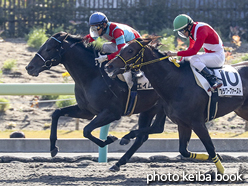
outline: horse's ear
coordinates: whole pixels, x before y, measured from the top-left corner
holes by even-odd
[[[142,39],[141,43],[144,45],[147,45],[152,42],[157,43],[157,39],[161,37],[162,36],[155,36],[150,35],[146,36],[146,37]]]
[[[143,41],[141,42],[144,46],[149,44],[149,43],[153,41],[150,39],[143,39],[145,40],[141,40]]]
[[[136,40],[140,42],[141,43],[143,44],[141,45],[145,45],[150,44],[148,43],[152,41],[150,41],[145,38],[137,38]]]

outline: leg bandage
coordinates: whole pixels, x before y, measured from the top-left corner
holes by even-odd
[[[224,174],[224,168],[218,156],[217,155],[213,158],[212,159],[216,166],[219,173]]]
[[[190,154],[190,158],[194,159],[203,160],[207,160],[209,157],[209,155],[205,154],[191,153]]]

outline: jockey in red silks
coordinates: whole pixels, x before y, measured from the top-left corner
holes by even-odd
[[[190,42],[189,47],[186,51],[180,51],[175,53],[168,51],[167,54],[169,56],[182,56],[185,60],[189,60],[190,64],[194,67],[207,79],[210,84],[211,88],[208,89],[208,91],[214,91],[218,88],[222,86],[223,82],[215,76],[211,70],[206,67],[212,68],[217,67],[222,67],[225,61],[225,56],[223,44],[221,39],[215,30],[209,25],[205,23],[201,22],[194,22],[189,16],[184,14],[180,14],[175,18],[173,23],[174,27],[174,31],[178,31],[179,35],[184,38],[189,37]],[[204,54],[197,54],[202,47],[204,48],[205,52]]]
[[[142,36],[134,29],[127,25],[113,22],[109,22],[105,14],[99,12],[95,12],[90,16],[89,21],[90,29],[90,33],[83,38],[89,41],[87,42],[92,42],[100,36],[104,38],[110,42],[108,42],[103,44],[102,48],[102,52],[111,54],[107,55],[101,55],[100,52],[98,57],[94,59],[99,62],[97,63],[101,64],[106,61],[113,59],[120,51],[126,44],[128,42],[136,39]],[[137,98],[137,77],[141,76],[142,73],[140,71],[136,72],[130,70],[122,74],[128,86],[131,91],[130,93],[130,97],[127,110],[125,114],[128,115],[131,111]]]
[[[119,23],[111,22],[109,22],[105,14],[104,14],[100,12],[95,12],[90,16],[89,20],[90,30],[90,34],[86,35],[85,38],[89,41],[87,42],[92,42],[98,38],[100,36],[111,42],[104,43],[103,46],[103,52],[108,53],[112,53],[108,55],[101,55],[97,58],[95,59],[100,63],[112,59],[120,52],[121,48],[125,46],[127,42],[128,42],[141,37],[139,33],[134,29],[127,25]]]

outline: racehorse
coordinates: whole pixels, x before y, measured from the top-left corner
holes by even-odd
[[[153,87],[164,100],[166,104],[164,106],[165,112],[172,122],[178,124],[179,138],[179,151],[183,156],[198,159],[205,160],[210,157],[214,162],[219,173],[224,173],[224,168],[218,155],[216,155],[215,149],[205,124],[207,116],[207,105],[209,97],[203,89],[199,87],[194,79],[194,76],[190,67],[189,63],[185,63],[179,68],[169,60],[167,56],[152,46],[157,37],[150,36],[150,37],[143,39],[138,39],[132,42],[127,47],[123,48],[117,57],[110,61],[105,65],[105,69],[109,76],[114,77],[118,74],[121,73],[130,68],[137,68],[143,71]],[[233,111],[239,116],[248,121],[248,66],[238,65],[234,68],[236,68],[240,75],[243,86],[243,96],[219,97],[218,106],[218,110],[216,114],[216,118],[223,116]],[[192,130],[195,132],[204,145],[209,155],[192,153],[187,149],[191,136]],[[135,137],[135,135],[141,134],[139,131],[133,131],[125,136],[126,140],[131,137]],[[148,134],[152,133],[148,130],[142,128],[142,134]]]
[[[52,115],[52,121],[50,139],[50,146],[51,156],[54,157],[58,152],[58,147],[56,146],[57,134],[57,127],[59,116],[66,116],[75,118],[92,119],[90,123],[83,128],[83,135],[102,148],[118,139],[114,136],[108,136],[107,140],[103,141],[95,137],[90,133],[95,129],[101,127],[121,118],[124,114],[128,93],[128,88],[125,82],[118,80],[112,80],[106,73],[103,68],[99,68],[95,63],[95,50],[93,46],[89,46],[85,44],[82,37],[68,34],[63,31],[52,36],[43,44],[34,57],[26,67],[28,74],[32,76],[38,76],[40,72],[62,63],[75,82],[75,94],[77,105],[75,105],[55,110]],[[157,93],[153,90],[138,91],[138,95],[136,107],[133,113],[140,113],[138,124],[139,128],[145,128],[151,125],[153,118],[155,117],[152,127],[159,133],[163,132],[165,120],[166,116],[162,108],[161,100]],[[111,170],[116,171],[129,160],[136,150],[148,139],[148,135],[137,137],[133,145],[116,164]],[[160,127],[155,127],[157,125]]]

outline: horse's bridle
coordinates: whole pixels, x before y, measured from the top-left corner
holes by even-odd
[[[67,33],[64,39],[61,41],[54,37],[53,36],[49,38],[53,39],[59,43],[60,43],[60,50],[58,50],[58,55],[57,55],[54,57],[50,59],[48,59],[46,60],[42,55],[37,52],[36,55],[41,58],[41,59],[44,63],[45,64],[41,67],[48,70],[53,66],[53,62],[55,62],[59,59],[60,59],[63,54],[61,51],[63,50],[62,45],[63,41],[67,38],[69,34]]]
[[[118,57],[123,61],[125,65],[124,67],[125,71],[123,72],[125,72],[130,69],[134,69],[133,66],[137,64],[140,59],[142,64],[143,60],[143,59],[146,46],[142,45],[138,40],[134,40],[142,47],[141,49],[135,56],[127,60],[126,60],[119,54],[115,57]],[[129,64],[127,63],[133,60],[134,60],[136,61],[132,64]]]
[[[116,56],[118,57],[123,61],[125,65],[124,68],[124,72],[125,72],[130,69],[136,69],[138,70],[143,66],[157,62],[161,61],[165,59],[170,58],[170,56],[167,56],[160,58],[145,62],[143,62],[144,60],[144,55],[145,49],[148,47],[143,45],[137,40],[134,40],[141,46],[141,50],[133,57],[127,60],[124,59],[120,54]],[[174,63],[175,66],[180,67],[180,66],[176,61],[176,59],[170,59],[170,61]],[[136,59],[136,61],[132,64],[128,64],[129,61]],[[141,63],[139,64],[137,64],[140,59]]]

